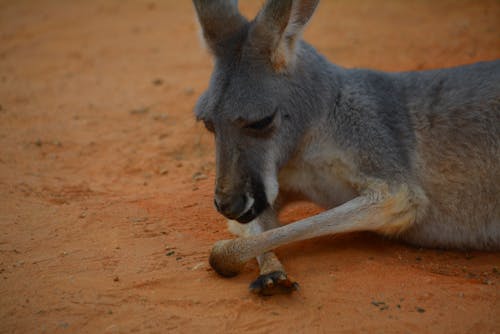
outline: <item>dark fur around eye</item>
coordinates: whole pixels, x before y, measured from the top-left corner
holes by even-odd
[[[268,128],[272,123],[274,119],[275,115],[275,112],[273,115],[269,116],[255,122],[245,125],[246,130],[247,129],[256,130],[264,130]]]

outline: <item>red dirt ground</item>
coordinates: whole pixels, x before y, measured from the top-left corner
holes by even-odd
[[[191,111],[198,95],[206,88],[211,70],[211,60],[199,42],[192,6],[189,1],[128,0],[56,1],[0,0],[0,333],[127,333],[206,332],[473,333],[500,333],[500,253],[422,250],[366,233],[319,238],[279,248],[278,253],[291,276],[301,283],[301,291],[292,295],[261,298],[248,293],[247,284],[258,275],[256,261],[249,263],[242,274],[232,279],[222,279],[209,268],[206,256],[215,240],[230,238],[223,218],[213,210],[214,149],[211,136],[195,121]],[[391,71],[435,68],[500,58],[500,1],[426,0],[415,2],[390,0],[378,1],[323,1],[304,36],[330,59],[345,67],[368,67]],[[317,208],[305,204],[292,207],[282,217],[287,222],[318,212]],[[245,14],[254,14],[261,1],[244,1],[240,4]]]

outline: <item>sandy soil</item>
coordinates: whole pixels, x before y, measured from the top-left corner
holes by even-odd
[[[223,219],[212,207],[214,164],[212,137],[193,119],[192,106],[207,84],[211,69],[211,60],[200,45],[190,1],[129,0],[74,1],[0,0],[0,333],[81,333],[252,332],[489,333],[500,332],[500,253],[421,250],[365,233],[322,238],[280,248],[278,252],[292,277],[301,283],[301,291],[292,295],[262,298],[249,294],[246,285],[258,275],[256,261],[249,263],[242,274],[232,279],[219,278],[207,265],[208,250],[217,239],[230,238]],[[369,67],[390,71],[436,68],[500,57],[500,3],[496,1],[360,1],[323,1],[305,37],[334,62],[349,67]],[[303,203],[287,209],[282,218],[287,222],[318,212],[318,208]],[[260,2],[246,0],[240,4],[246,14],[254,14]]]

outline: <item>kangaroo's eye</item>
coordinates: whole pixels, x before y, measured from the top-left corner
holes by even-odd
[[[258,131],[267,129],[272,123],[274,119],[275,115],[275,112],[274,114],[254,122],[248,124],[244,126],[244,128]]]

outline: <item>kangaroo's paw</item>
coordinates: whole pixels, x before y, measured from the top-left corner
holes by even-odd
[[[281,271],[274,271],[267,274],[260,275],[257,279],[250,284],[249,290],[253,293],[266,296],[278,294],[287,294],[299,289],[299,284],[290,280],[287,276],[285,272]]]
[[[235,240],[222,240],[215,243],[213,247],[209,258],[209,262],[211,266],[216,272],[222,276],[227,277],[232,277],[236,275],[241,271],[245,264],[245,262],[240,260],[237,256],[238,252],[237,243]]]

